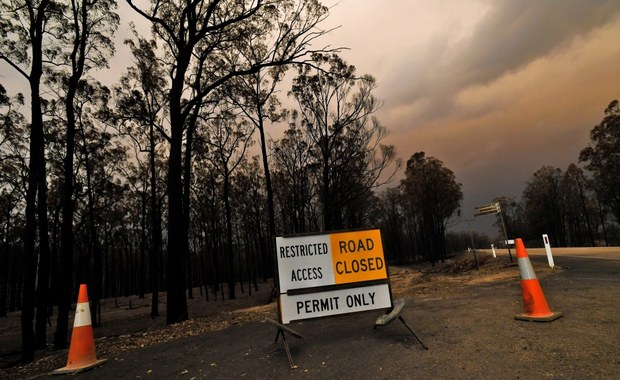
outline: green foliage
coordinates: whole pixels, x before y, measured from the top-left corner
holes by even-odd
[[[443,162],[433,157],[426,157],[424,152],[418,152],[411,156],[406,165],[405,176],[401,183],[402,188],[407,201],[413,213],[421,215],[427,215],[438,221],[443,225],[459,210],[461,200],[463,196],[461,188],[461,184],[456,182],[454,173],[443,165]]]
[[[444,166],[443,162],[433,157],[426,157],[425,152],[416,152],[406,163],[405,176],[400,185],[403,195],[406,213],[416,231],[418,251],[423,253],[433,264],[436,260],[446,258],[445,233],[446,226],[450,218],[458,213],[463,195],[461,190],[462,185],[457,183],[453,172]]]
[[[527,182],[522,195],[523,205],[517,204],[511,213],[516,213],[519,221],[520,209],[524,208],[525,227],[520,229],[508,230],[514,236],[520,236],[535,241],[540,241],[541,234],[548,234],[553,246],[594,246],[606,243],[612,235],[608,235],[609,223],[605,218],[605,214],[592,189],[593,182],[585,176],[583,170],[574,164],[570,164],[565,172],[560,169],[549,166],[544,166],[537,170]],[[511,214],[506,212],[507,221],[511,221]]]
[[[552,239],[556,239],[556,245],[565,246],[565,225],[563,221],[566,210],[566,205],[564,202],[565,195],[561,188],[561,182],[564,174],[561,170],[550,166],[543,166],[532,175],[531,179],[527,181],[525,190],[523,192],[523,199],[525,203],[525,213],[532,235],[540,235],[545,233],[550,235]]]
[[[613,100],[604,111],[605,115],[602,121],[591,130],[590,135],[591,141],[590,145],[582,150],[580,154],[579,160],[586,163],[585,168],[593,174],[593,178],[595,190],[601,201],[609,207],[617,222],[620,222],[620,176],[617,175],[620,173],[620,109],[618,100]]]

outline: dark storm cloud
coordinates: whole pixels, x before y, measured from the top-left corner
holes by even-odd
[[[509,72],[520,68],[536,59],[553,53],[565,46],[575,38],[585,35],[615,18],[620,11],[620,1],[601,1],[567,0],[546,1],[532,0],[530,1],[509,1],[499,2],[490,10],[476,29],[474,34],[459,54],[458,63],[455,67],[455,76],[460,79],[462,85],[487,83]]]
[[[418,108],[416,114],[423,119],[431,119],[456,112],[453,99],[461,91],[471,86],[486,85],[522,68],[540,58],[552,56],[578,38],[582,38],[616,18],[620,12],[620,1],[581,1],[577,0],[563,1],[515,1],[492,2],[470,36],[457,41],[450,41],[450,36],[443,33],[435,35],[429,42],[425,51],[418,51],[415,58],[405,60],[401,67],[387,83],[394,91],[393,106],[414,106]],[[404,73],[408,73],[408,81],[401,80]]]

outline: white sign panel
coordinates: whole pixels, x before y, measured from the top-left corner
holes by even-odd
[[[369,286],[335,290],[322,292],[295,295],[281,294],[280,299],[280,306],[282,323],[286,324],[294,320],[314,318],[340,314],[388,308],[391,307],[390,291],[388,284],[382,284]]]
[[[291,289],[314,287],[334,284],[334,275],[331,254],[330,235],[317,235],[313,236],[287,237],[289,238],[277,237],[276,241],[278,264],[280,292],[285,293]]]

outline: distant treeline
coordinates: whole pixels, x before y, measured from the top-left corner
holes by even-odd
[[[615,246],[620,245],[620,176],[620,110],[616,99],[605,108],[603,120],[591,130],[589,146],[582,149],[578,158],[583,168],[573,163],[569,165],[565,171],[551,166],[542,166],[528,179],[520,201],[504,197],[496,198],[501,204],[509,236],[520,237],[529,241],[529,246],[538,247],[543,245],[542,234],[548,234],[551,245],[560,247]],[[501,229],[499,217],[496,224]]]

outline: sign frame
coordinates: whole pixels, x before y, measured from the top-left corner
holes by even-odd
[[[283,325],[293,321],[332,316],[364,311],[390,309],[393,304],[389,274],[383,251],[383,243],[380,228],[333,231],[280,236],[275,238],[276,258],[276,281],[278,292],[278,318]]]

